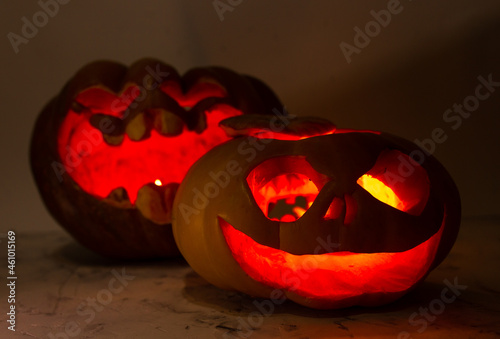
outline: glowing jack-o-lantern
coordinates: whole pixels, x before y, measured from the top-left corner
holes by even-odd
[[[118,63],[102,61],[92,63],[84,67],[66,84],[61,93],[46,106],[37,120],[31,144],[31,160],[32,170],[41,195],[51,214],[78,240],[87,247],[105,255],[117,257],[158,257],[178,254],[170,224],[172,203],[178,186],[190,166],[212,147],[229,139],[217,124],[223,119],[245,113],[270,112],[281,104],[268,87],[255,78],[241,75],[220,67],[194,68],[181,77],[172,67],[153,59],[142,59],[128,68]]]
[[[192,167],[180,187],[174,203],[173,232],[180,251],[194,270],[211,283],[222,288],[238,290],[253,296],[276,299],[286,297],[305,306],[316,308],[341,308],[355,305],[372,306],[388,303],[402,296],[425,278],[427,274],[443,260],[455,241],[460,221],[460,201],[457,189],[449,175],[434,157],[426,155],[413,143],[395,136],[379,132],[336,129],[331,123],[317,119],[298,118],[281,125],[267,117],[240,116],[225,120],[221,124],[230,135],[240,137],[212,149]]]

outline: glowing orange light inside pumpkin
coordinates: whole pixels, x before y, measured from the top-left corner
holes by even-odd
[[[297,218],[303,217],[302,216],[307,210],[307,209],[311,207],[313,203],[314,202],[310,201],[307,204],[307,208],[303,208],[299,206],[297,206],[293,208],[293,212],[296,214]]]
[[[156,184],[154,185],[161,186],[162,186],[162,184],[161,180],[157,179],[156,179],[154,183]]]
[[[350,303],[349,298],[361,298],[374,293],[364,305],[377,304],[377,293],[381,297],[386,293],[400,292],[404,293],[424,276],[432,263],[439,244],[445,223],[444,219],[438,232],[426,241],[413,248],[403,252],[367,253],[338,252],[322,254],[296,255],[260,244],[219,217],[218,221],[228,246],[234,258],[242,269],[253,279],[271,287],[288,290],[296,294],[314,299],[319,298],[330,302],[338,308],[344,306],[343,302]]]
[[[208,128],[199,134],[194,131],[184,131],[181,135],[165,137],[153,130],[149,138],[141,141],[132,141],[126,134],[123,141],[119,146],[109,146],[102,138],[100,131],[90,125],[87,114],[80,114],[70,111],[62,125],[59,134],[59,152],[66,170],[84,191],[99,197],[106,197],[113,190],[119,187],[125,188],[132,203],[136,200],[138,190],[147,183],[154,183],[160,172],[171,182],[180,183],[193,163],[213,147],[229,139],[222,129],[218,128],[218,123],[227,117],[240,114],[240,112],[227,106],[227,108],[210,111],[206,117]]]
[[[285,214],[280,218],[270,217],[271,220],[277,220],[286,222],[290,222],[296,220],[302,216],[312,204],[319,191],[315,184],[304,174],[296,173],[288,173],[277,176],[263,185],[255,192],[255,196],[257,203],[267,217],[272,210],[269,207],[277,203],[279,200],[284,199],[291,205],[295,202],[297,197],[303,197],[306,201],[306,206],[302,207],[296,206],[292,208],[293,215],[289,214]]]
[[[365,174],[358,179],[357,183],[367,191],[374,197],[384,203],[403,211],[405,210],[405,204],[398,197],[391,188],[378,179],[368,174]]]
[[[413,215],[420,215],[426,206],[430,192],[430,186],[429,179],[425,170],[422,166],[407,155],[397,150],[385,150],[379,156],[372,168],[357,180],[358,184],[374,197],[380,201],[406,213]]]
[[[306,160],[304,156],[284,156],[269,159],[261,163],[248,174],[246,181],[255,201],[263,213],[268,219],[286,222],[292,222],[300,218],[311,206],[325,183],[331,180],[326,176],[316,171]]]
[[[141,92],[137,86],[129,86],[117,95],[101,88],[91,88],[81,92],[75,100],[85,108],[82,112],[69,111],[59,130],[58,141],[59,154],[65,170],[78,185],[87,193],[103,198],[109,195],[112,190],[121,187],[125,188],[131,202],[135,203],[138,190],[149,182],[157,184],[158,174],[162,173],[166,181],[160,185],[173,182],[180,183],[191,165],[209,150],[215,146],[230,139],[218,125],[223,119],[241,114],[241,112],[230,106],[223,104],[217,104],[205,111],[205,115],[206,129],[200,133],[185,129],[180,135],[164,136],[153,129],[149,137],[141,141],[133,141],[126,135],[119,146],[111,146],[104,141],[101,132],[90,124],[89,120],[92,115],[97,113],[122,118],[128,106]],[[162,85],[162,90],[178,101],[179,105],[189,108],[208,97],[222,97],[227,94],[217,84],[201,83],[193,86],[185,95],[177,84],[167,83]],[[107,126],[114,129],[118,126]]]

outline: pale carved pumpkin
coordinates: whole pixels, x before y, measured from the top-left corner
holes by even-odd
[[[428,273],[440,263],[450,250],[457,236],[460,220],[460,200],[456,186],[447,172],[434,157],[427,155],[411,142],[389,134],[370,131],[340,130],[327,121],[319,119],[254,116],[239,116],[222,121],[221,126],[235,139],[214,148],[193,165],[181,185],[174,203],[173,232],[180,251],[194,270],[208,281],[221,288],[236,290],[259,297],[276,299],[286,297],[305,306],[323,309],[348,307],[353,305],[374,306],[390,302],[402,296],[424,279]]]
[[[209,149],[229,139],[217,124],[223,119],[245,113],[257,113],[270,114],[272,109],[280,107],[279,101],[263,83],[254,78],[237,74],[227,69],[217,67],[195,68],[181,77],[174,68],[154,59],[141,59],[129,67],[114,62],[98,61],[85,66],[74,75],[59,94],[44,109],[36,122],[31,145],[31,167],[39,190],[48,209],[58,222],[86,247],[108,256],[131,258],[160,257],[178,255],[170,224],[172,203],[178,186],[190,166]]]

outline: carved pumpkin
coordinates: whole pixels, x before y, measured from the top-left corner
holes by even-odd
[[[181,184],[174,203],[173,232],[180,251],[194,270],[208,281],[221,288],[237,290],[258,297],[277,299],[285,297],[305,306],[323,309],[348,307],[353,305],[374,306],[391,302],[406,293],[424,279],[428,273],[440,263],[450,250],[456,238],[460,220],[460,201],[457,189],[449,175],[434,157],[425,155],[414,143],[389,134],[370,131],[341,130],[321,119],[278,120],[262,116],[240,116],[225,120],[220,124],[231,136],[242,136],[214,148],[194,164]]]
[[[217,125],[222,119],[244,113],[268,112],[281,105],[273,93],[259,80],[217,67],[198,68],[189,71],[181,78],[173,67],[153,59],[142,59],[128,68],[115,62],[99,61],[85,66],[66,84],[61,93],[46,106],[36,122],[31,145],[31,166],[39,190],[48,209],[58,222],[85,246],[104,255],[129,258],[160,257],[179,254],[171,232],[171,208],[177,187],[192,163],[214,146],[229,139]]]

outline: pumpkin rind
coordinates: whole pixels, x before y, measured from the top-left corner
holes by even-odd
[[[230,70],[219,67],[196,68],[188,71],[182,78],[174,68],[155,59],[142,59],[127,67],[118,63],[107,61],[97,61],[85,66],[72,77],[59,94],[43,109],[36,122],[31,141],[30,159],[31,167],[38,189],[47,208],[54,218],[80,243],[94,251],[106,256],[125,258],[165,257],[179,255],[172,233],[171,224],[164,219],[153,221],[144,216],[129,199],[128,194],[118,187],[108,197],[89,194],[72,178],[68,170],[61,169],[64,163],[58,144],[58,137],[60,129],[69,114],[76,114],[92,108],[84,107],[75,100],[87,90],[101,91],[94,97],[99,97],[100,93],[115,95],[130,85],[143,86],[147,79],[149,84],[158,80],[156,89],[148,90],[145,99],[137,102],[136,108],[130,110],[124,118],[112,118],[115,125],[114,131],[106,137],[107,142],[115,142],[118,134],[123,134],[127,125],[142,111],[157,108],[171,112],[181,120],[185,130],[200,132],[205,128],[203,124],[205,111],[217,107],[224,107],[244,113],[257,113],[270,114],[272,109],[281,107],[279,101],[269,88],[258,79],[238,74]],[[188,92],[201,83],[201,92],[205,83],[220,87],[226,94],[222,97],[204,97],[187,110],[183,109],[173,96]],[[102,115],[93,112],[90,124],[97,128]],[[160,86],[167,83],[173,86],[169,89],[160,90]],[[171,209],[172,198],[164,207],[168,213]],[[166,77],[155,80],[154,72]],[[176,165],[165,162],[167,174],[169,168]],[[177,89],[179,93],[173,93]]]
[[[426,156],[422,165],[428,176],[431,190],[428,202],[421,215],[410,215],[378,202],[355,183],[357,178],[369,170],[383,150],[396,150],[406,154],[422,151],[413,143],[390,134],[339,130],[329,133],[320,128],[324,135],[303,137],[297,132],[290,133],[294,138],[281,138],[288,131],[284,128],[275,139],[263,130],[264,139],[241,137],[216,147],[200,159],[189,171],[180,187],[174,203],[173,218],[173,232],[181,253],[196,272],[213,284],[221,288],[237,290],[257,297],[270,298],[272,290],[281,289],[288,298],[305,306],[322,309],[347,307],[355,305],[374,306],[390,302],[402,296],[425,279],[426,275],[442,261],[451,249],[456,238],[460,221],[460,200],[457,189],[448,173],[434,157]],[[422,272],[417,275],[404,286],[382,291],[376,291],[377,281],[367,282],[375,287],[364,289],[358,286],[343,296],[331,290],[331,296],[315,296],[304,290],[288,288],[268,279],[258,268],[245,268],[235,259],[255,256],[252,245],[246,243],[233,248],[238,254],[229,248],[226,231],[227,227],[243,233],[250,240],[270,249],[278,249],[287,241],[285,253],[304,255],[313,254],[314,242],[304,245],[308,237],[325,239],[326,233],[318,233],[320,221],[310,217],[340,194],[352,195],[359,204],[360,199],[371,199],[369,204],[360,205],[362,216],[349,225],[330,223],[332,227],[344,228],[340,234],[354,232],[358,226],[357,237],[349,237],[339,241],[337,252],[351,254],[407,253],[427,241],[436,238],[419,268]],[[246,180],[250,172],[266,161],[275,157],[303,156],[319,173],[333,177],[341,172],[346,178],[334,178],[323,186],[314,203],[302,217],[310,223],[300,223],[302,219],[283,225],[267,218],[259,209]],[[220,123],[227,126],[233,135],[259,135],[255,131],[263,128],[262,122],[258,122],[253,129],[250,117],[232,118]],[[209,198],[215,182],[219,187],[218,193]],[[368,228],[370,220],[376,230]],[[406,220],[410,225],[399,224]],[[410,229],[419,226],[421,231]],[[413,263],[407,263],[410,271]]]

